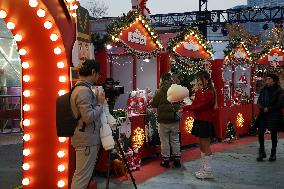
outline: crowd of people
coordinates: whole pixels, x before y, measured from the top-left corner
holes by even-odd
[[[217,106],[216,93],[209,73],[202,71],[196,77],[198,85],[198,89],[195,93],[195,97],[191,105],[187,105],[180,103],[172,103],[167,100],[167,90],[175,81],[170,73],[162,74],[159,88],[156,92],[151,102],[152,107],[157,109],[158,130],[161,144],[161,161],[160,166],[167,168],[171,167],[170,163],[173,159],[173,166],[178,168],[182,166],[179,136],[179,116],[178,112],[184,112],[189,111],[193,112],[195,118],[193,123],[192,134],[199,138],[199,145],[201,156],[201,166],[199,171],[195,172],[195,176],[199,179],[213,178],[213,170],[210,162],[212,154],[210,146],[211,140],[214,136],[214,127],[213,123],[215,110]],[[86,189],[91,179],[93,171],[95,167],[96,161],[101,144],[99,133],[102,125],[100,118],[106,98],[104,93],[99,93],[95,95],[85,86],[79,86],[74,89],[71,98],[71,105],[75,116],[80,118],[74,134],[71,139],[72,146],[76,149],[76,169],[72,180],[71,189]],[[266,77],[266,84],[260,94],[258,101],[258,105],[260,112],[257,118],[256,124],[258,128],[259,150],[257,161],[262,161],[266,156],[264,145],[264,134],[267,129],[271,132],[272,147],[269,161],[276,161],[277,131],[281,127],[283,102],[283,91],[280,86],[278,76],[274,74],[268,74]],[[100,74],[100,67],[97,61],[91,60],[86,60],[79,69],[80,80],[78,83],[83,82],[91,87],[97,84]]]

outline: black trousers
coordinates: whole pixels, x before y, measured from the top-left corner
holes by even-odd
[[[264,136],[266,129],[262,128],[259,128],[258,131],[258,138],[260,146],[260,149],[264,149]],[[278,140],[277,137],[277,131],[275,130],[271,130],[271,135],[272,145],[272,149],[276,149]]]

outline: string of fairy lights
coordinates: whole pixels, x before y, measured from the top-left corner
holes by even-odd
[[[115,42],[119,44],[126,49],[129,53],[137,55],[138,57],[140,56],[144,58],[147,58],[155,56],[163,49],[163,46],[160,41],[158,35],[155,31],[150,24],[148,24],[147,18],[140,12],[142,11],[129,11],[128,14],[121,17],[116,20],[109,25],[108,24],[107,31],[108,35],[110,35],[113,42]],[[123,32],[129,28],[134,24],[138,24],[136,23],[141,23],[146,30],[156,46],[156,49],[150,52],[137,50],[133,48],[132,48],[120,39],[120,37],[123,33]]]

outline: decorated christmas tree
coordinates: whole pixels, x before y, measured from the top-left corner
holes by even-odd
[[[229,141],[233,141],[231,140],[235,139],[236,133],[233,125],[231,121],[230,120],[227,124],[226,136],[226,140]]]

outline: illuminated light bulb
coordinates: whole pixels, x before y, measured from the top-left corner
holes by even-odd
[[[27,142],[28,141],[30,140],[30,135],[29,134],[25,134],[23,137],[23,140]]]
[[[60,137],[58,138],[59,142],[65,142],[66,141],[66,137]]]
[[[27,62],[22,62],[22,68],[26,69],[29,68],[29,63]]]
[[[24,92],[23,90],[23,96],[28,97],[32,94],[31,93],[29,90],[25,90]]]
[[[66,0],[66,2],[70,3],[74,0]]]
[[[75,17],[73,18],[77,17],[77,14],[76,13],[72,13],[72,17]]]
[[[58,171],[61,172],[63,172],[65,170],[65,166],[61,164],[58,166]]]
[[[58,68],[64,68],[64,63],[62,62],[58,62],[57,65]]]
[[[17,34],[14,36],[14,40],[18,42],[22,41],[22,36],[20,34]]]
[[[30,76],[28,75],[24,75],[23,77],[23,81],[28,82],[30,81]]]
[[[23,110],[25,111],[29,111],[30,109],[30,105],[26,104],[23,106]]]
[[[25,162],[22,166],[23,170],[29,170],[30,168],[30,164],[26,163]]]
[[[2,10],[0,10],[0,18],[3,19],[7,17],[7,15],[6,11]]]
[[[59,96],[61,96],[65,94],[66,93],[65,90],[60,90],[58,93]]]
[[[51,29],[52,27],[52,23],[50,21],[46,21],[44,24],[44,27],[47,29]]]
[[[66,80],[67,80],[65,76],[60,76],[59,78],[59,82],[66,82]]]
[[[24,119],[23,121],[23,125],[26,127],[30,126],[31,123],[29,119]]]
[[[30,150],[28,149],[24,149],[23,152],[24,157],[25,156],[29,156],[30,154]]]
[[[45,15],[45,11],[42,9],[38,9],[37,11],[37,15],[40,17],[44,17]]]
[[[28,178],[24,178],[22,181],[22,184],[25,186],[29,185],[30,181]]]
[[[51,34],[50,37],[51,41],[57,41],[58,39],[58,35],[56,34]]]
[[[59,158],[63,158],[65,156],[65,152],[62,150],[60,151],[58,151],[57,155]]]
[[[65,186],[65,182],[63,180],[59,180],[61,181],[58,181],[57,185],[59,188],[63,188]]]
[[[57,47],[54,49],[54,53],[57,55],[61,54],[62,51],[61,48]]]
[[[32,7],[37,7],[38,5],[38,1],[36,0],[29,0],[29,5]]]
[[[75,10],[78,9],[78,5],[75,4],[73,7]]]
[[[19,49],[19,54],[23,56],[26,55],[27,52],[26,49]]]
[[[112,47],[112,45],[107,45],[106,47],[109,51]]]
[[[8,22],[7,24],[7,28],[11,30],[13,30],[15,28],[15,24],[12,22]]]

